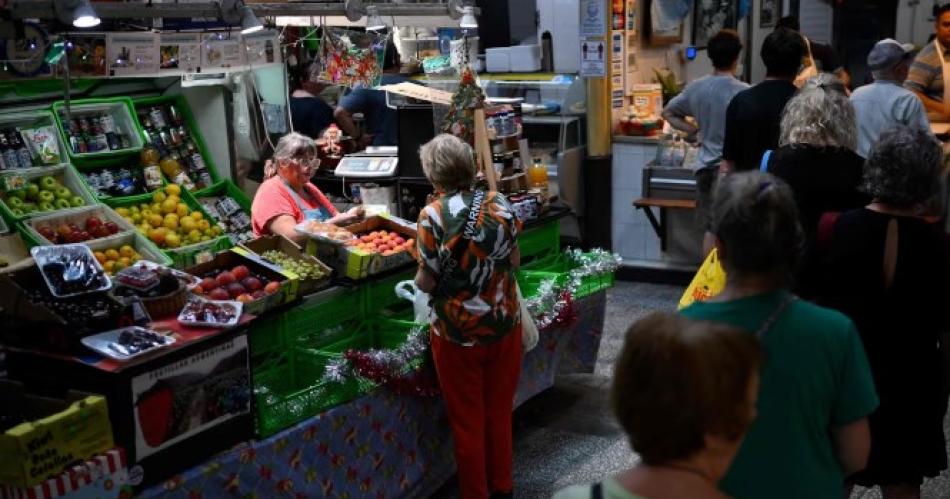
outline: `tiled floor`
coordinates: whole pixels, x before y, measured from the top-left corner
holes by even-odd
[[[610,412],[608,396],[613,364],[622,344],[623,334],[632,322],[653,310],[673,310],[681,292],[680,287],[619,282],[608,296],[605,329],[596,371],[593,375],[573,375],[559,378],[556,386],[527,402],[515,413],[515,481],[517,498],[549,498],[555,491],[572,484],[592,482],[614,474],[636,462],[622,431],[614,421]],[[923,497],[927,499],[950,498],[950,473],[945,472],[942,476],[926,481],[923,488]],[[874,499],[882,497],[878,489],[857,489],[850,499]],[[457,485],[449,483],[434,498],[458,498]]]

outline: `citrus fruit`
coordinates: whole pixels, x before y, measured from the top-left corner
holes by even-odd
[[[165,193],[169,195],[180,195],[181,191],[181,187],[175,184],[170,184],[165,187]]]

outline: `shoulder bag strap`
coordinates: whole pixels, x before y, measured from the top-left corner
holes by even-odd
[[[805,42],[807,50],[807,54],[811,65],[817,72],[817,66],[815,61],[813,55],[809,39],[805,36],[803,36],[803,38]]]
[[[772,314],[767,318],[755,333],[756,338],[761,341],[765,334],[772,328],[774,324],[782,315],[789,305],[798,300],[797,296],[791,293],[789,293],[776,308]]]
[[[603,486],[603,482],[598,482],[591,485],[591,499],[604,499]]]
[[[300,195],[284,181],[281,178],[281,184],[285,190],[289,193],[294,200],[301,212],[305,212],[311,209],[304,202]]]
[[[759,168],[760,172],[766,173],[768,171],[768,167],[771,155],[773,150],[769,149],[764,152],[760,162],[760,166]]]
[[[885,289],[890,289],[893,284],[896,270],[898,251],[899,228],[897,219],[891,217],[887,227],[884,251],[883,256],[883,273]]]

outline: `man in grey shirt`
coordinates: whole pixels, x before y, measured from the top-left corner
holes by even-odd
[[[691,82],[682,92],[668,103],[661,116],[673,127],[699,139],[700,146],[696,164],[686,166],[696,170],[697,200],[696,218],[707,232],[704,241],[704,254],[711,248],[712,239],[708,231],[711,221],[711,195],[722,157],[727,107],[734,96],[750,86],[735,78],[738,58],[743,44],[734,30],[722,30],[708,41],[707,51],[715,69],[713,74]],[[695,118],[696,124],[687,121],[687,117]]]
[[[739,92],[750,87],[734,77],[742,45],[738,36],[733,30],[722,30],[708,41],[708,54],[714,65],[715,72],[691,83],[677,96],[668,103],[662,114],[663,118],[669,122],[671,126],[692,136],[698,136],[700,147],[698,158],[699,163],[694,165],[686,165],[698,170],[709,167],[717,167],[721,160],[725,127],[726,110],[730,101]],[[689,116],[693,117],[698,124],[693,124],[685,119]]]
[[[873,145],[882,132],[898,125],[904,125],[929,130],[930,126],[924,105],[914,93],[902,86],[908,74],[913,58],[914,48],[913,44],[902,44],[892,39],[885,39],[878,42],[868,55],[867,63],[876,82],[859,88],[852,93],[851,100],[855,109],[858,132],[857,153],[861,156],[867,158]]]

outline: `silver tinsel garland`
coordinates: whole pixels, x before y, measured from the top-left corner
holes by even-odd
[[[543,330],[554,325],[560,320],[564,312],[583,285],[583,280],[590,277],[601,276],[615,272],[622,262],[622,258],[617,254],[601,249],[584,252],[578,249],[568,249],[563,253],[572,264],[572,270],[563,278],[547,278],[540,281],[536,294],[526,299],[528,308],[532,315],[539,330]],[[407,375],[420,367],[429,347],[428,326],[415,326],[410,332],[405,343],[396,349],[373,349],[355,354],[371,361],[376,369],[387,372],[390,376]],[[355,376],[371,383],[358,373],[352,355],[346,355],[329,362],[326,366],[322,381],[337,383],[342,383]]]

